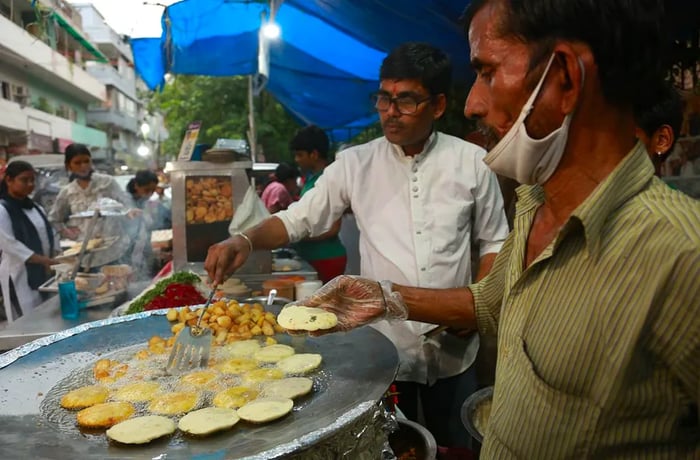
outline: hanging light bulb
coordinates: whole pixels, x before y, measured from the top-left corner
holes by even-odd
[[[274,22],[268,22],[262,26],[262,30],[263,34],[267,39],[274,40],[279,38],[281,34],[281,30],[278,24]]]

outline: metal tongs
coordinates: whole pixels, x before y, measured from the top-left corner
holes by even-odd
[[[191,326],[185,331],[181,331],[177,337],[170,354],[166,367],[166,369],[169,373],[185,371],[199,367],[206,367],[208,363],[212,344],[211,329],[200,326],[203,317],[213,299],[216,289],[216,285],[213,285],[206,302],[200,311],[196,325]]]

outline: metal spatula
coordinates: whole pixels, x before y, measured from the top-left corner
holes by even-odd
[[[199,367],[207,367],[209,359],[212,341],[211,330],[208,328],[199,326],[204,314],[211,303],[217,287],[213,286],[205,304],[201,309],[196,325],[191,326],[185,331],[181,331],[176,340],[171,351],[166,367],[166,369],[169,373],[185,371]]]

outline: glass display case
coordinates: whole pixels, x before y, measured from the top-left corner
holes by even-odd
[[[172,199],[173,245],[173,262],[175,270],[181,270],[192,264],[201,264],[206,258],[208,248],[212,245],[229,237],[229,225],[236,211],[241,204],[250,183],[246,171],[253,166],[250,161],[239,161],[228,163],[216,163],[201,161],[181,161],[168,163],[166,170],[170,175]],[[238,273],[270,273],[272,266],[272,256],[270,251],[255,251]]]

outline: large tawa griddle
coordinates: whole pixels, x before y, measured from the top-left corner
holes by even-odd
[[[296,337],[280,334],[275,337],[279,342],[291,345],[299,352],[313,352],[323,354],[323,363],[321,373],[315,376],[314,393],[296,406],[292,414],[273,423],[257,426],[241,423],[231,430],[204,439],[188,439],[181,435],[136,447],[110,445],[105,436],[82,435],[77,427],[65,427],[47,419],[39,409],[44,398],[58,382],[91,364],[102,356],[139,344],[144,345],[152,335],[170,336],[170,326],[160,310],[88,323],[30,343],[0,356],[0,458],[62,459],[151,458],[167,459],[194,458],[210,459],[237,458],[272,459],[308,450],[313,450],[313,446],[329,439],[371,412],[394,378],[398,364],[397,352],[391,342],[378,332],[367,327],[346,333],[338,333],[316,338]]]

